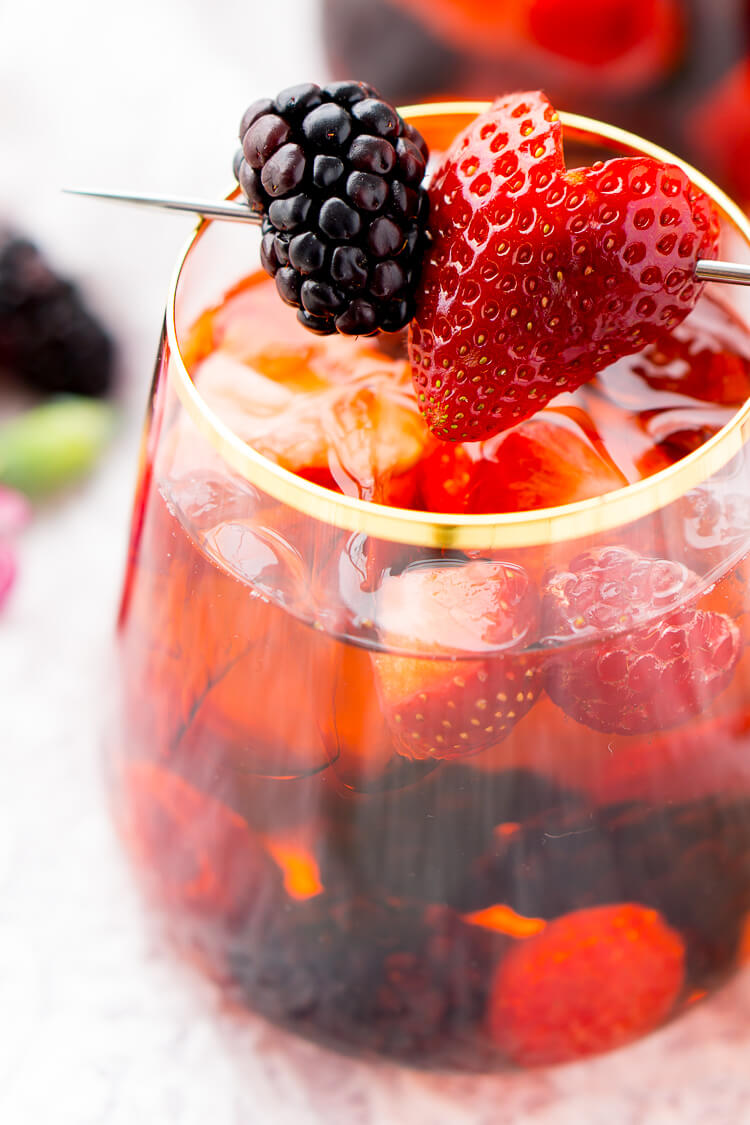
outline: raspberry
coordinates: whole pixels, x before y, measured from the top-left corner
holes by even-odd
[[[542,933],[518,943],[500,964],[494,979],[490,1004],[489,1026],[491,1035],[517,1065],[528,1066],[565,1062],[617,1047],[658,1027],[669,1016],[682,990],[684,947],[678,935],[653,911],[631,902],[573,912],[551,923]]]
[[[625,547],[614,546],[591,551],[574,559],[568,570],[548,578],[542,596],[542,631],[548,640],[575,642],[547,660],[544,683],[550,698],[570,716],[596,730],[625,734],[644,733],[675,726],[704,709],[729,683],[741,653],[741,636],[735,623],[724,613],[697,610],[689,604],[698,594],[698,577],[682,564],[639,556]]]
[[[410,326],[409,352],[419,405],[436,436],[451,441],[487,439],[537,412],[551,397],[576,388],[622,356],[635,353],[688,316],[703,288],[693,280],[697,258],[717,256],[718,216],[708,197],[693,187],[682,169],[646,157],[619,158],[566,172],[560,118],[542,93],[531,91],[500,99],[457,137],[430,185],[431,246],[425,260],[415,318]]]
[[[0,366],[6,368],[32,389],[43,392],[102,396],[111,389],[114,376],[114,347],[111,338],[85,306],[79,292],[73,284],[56,276],[37,248],[27,240],[7,231],[0,231]]]
[[[299,309],[298,320],[314,333],[364,335],[401,329],[413,316],[415,291],[426,237],[427,195],[421,185],[428,153],[423,139],[372,87],[356,82],[336,82],[322,88],[312,83],[282,91],[272,104],[267,99],[253,104],[244,114],[241,125],[242,156],[235,160],[235,174],[251,208],[263,214],[261,260],[284,301]]]
[[[727,797],[656,806],[634,801],[587,810],[551,809],[506,835],[497,835],[492,846],[465,879],[466,897],[454,904],[457,910],[477,910],[502,901],[522,915],[552,919],[568,912],[622,900],[635,901],[659,911],[686,943],[686,976],[691,987],[702,988],[718,982],[734,964],[742,921],[750,903],[750,801]]]

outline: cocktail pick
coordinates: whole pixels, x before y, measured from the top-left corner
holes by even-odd
[[[208,219],[251,223],[259,226],[263,216],[253,211],[246,203],[229,201],[212,202],[205,200],[178,198],[160,195],[152,195],[83,189],[63,188],[64,193],[179,212],[196,214]],[[696,263],[695,276],[698,281],[713,281],[750,286],[750,265],[700,258]]]

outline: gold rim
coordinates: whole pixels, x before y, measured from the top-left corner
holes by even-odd
[[[303,479],[263,457],[244,442],[203,401],[184,364],[178,344],[175,317],[176,291],[189,251],[211,220],[202,220],[181,255],[170,287],[166,323],[170,353],[169,376],[183,405],[199,432],[209,441],[231,468],[276,500],[335,527],[409,545],[447,549],[512,549],[566,541],[612,530],[664,508],[687,491],[712,477],[735,457],[750,438],[750,400],[720,431],[695,452],[651,477],[599,497],[556,508],[503,515],[442,515],[394,508],[340,495]],[[622,129],[578,115],[560,113],[567,138],[602,140],[612,147],[649,156],[678,165],[707,194],[750,246],[750,222],[738,206],[702,173],[671,153]],[[487,109],[489,102],[453,102],[403,107],[401,114],[415,122],[437,116],[466,115],[467,121]]]

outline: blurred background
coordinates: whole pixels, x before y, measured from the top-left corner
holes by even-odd
[[[653,1040],[584,1067],[508,1081],[432,1080],[346,1063],[260,1026],[237,1026],[194,981],[186,982],[148,930],[109,825],[100,755],[106,739],[108,653],[123,565],[140,430],[172,265],[193,228],[191,219],[63,196],[64,185],[218,197],[230,189],[238,120],[248,102],[299,81],[353,76],[373,83],[396,101],[452,95],[489,96],[516,86],[543,86],[560,107],[603,116],[654,137],[701,163],[744,201],[750,200],[750,70],[746,61],[749,16],[744,0],[326,0],[288,0],[282,5],[203,3],[198,0],[134,0],[118,7],[87,0],[34,0],[12,7],[5,0],[0,41],[0,255],[22,235],[40,248],[49,269],[27,268],[24,284],[46,286],[87,310],[86,332],[100,341],[99,358],[85,364],[103,411],[67,417],[34,414],[30,428],[12,428],[48,398],[22,371],[0,330],[0,480],[18,489],[0,494],[0,743],[4,760],[0,804],[0,1120],[6,1125],[159,1122],[370,1123],[495,1121],[499,1097],[508,1122],[550,1123],[740,1121],[749,1101],[746,1013],[750,990],[736,989]],[[9,308],[6,289],[19,279],[0,264],[0,316]],[[73,278],[77,295],[58,287]]]

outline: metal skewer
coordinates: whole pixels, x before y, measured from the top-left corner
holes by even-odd
[[[214,202],[194,199],[180,199],[167,196],[80,189],[64,188],[64,193],[152,207],[171,211],[193,213],[206,218],[251,223],[259,226],[263,217],[244,203],[229,201]],[[705,259],[701,259],[696,263],[695,278],[701,281],[715,281],[750,286],[750,265]]]
[[[240,222],[248,222],[259,226],[263,216],[251,210],[246,203],[229,201],[211,202],[206,200],[178,199],[166,196],[81,189],[63,188],[63,193],[113,201],[147,206],[171,211],[193,213],[203,217]]]

